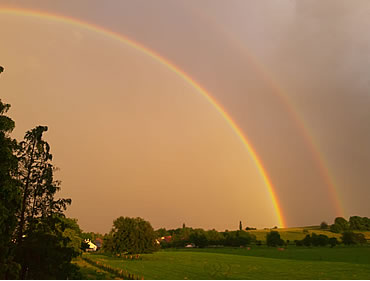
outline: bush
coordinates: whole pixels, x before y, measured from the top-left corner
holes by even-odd
[[[341,231],[341,227],[339,225],[335,224],[334,224],[330,226],[330,231],[334,233],[340,233]]]
[[[312,242],[311,238],[309,234],[307,234],[305,238],[302,240],[302,244],[305,246],[310,247],[312,243]]]
[[[329,243],[332,248],[336,246],[338,243],[338,242],[337,238],[333,237],[330,237],[332,238],[329,238]]]
[[[329,244],[329,237],[325,235],[322,234],[318,235],[314,234],[316,233],[312,233],[311,236],[311,242],[313,246],[325,246]]]
[[[326,222],[322,222],[320,225],[320,229],[324,229],[324,230],[329,228],[328,224]]]
[[[341,238],[343,243],[346,245],[356,244],[356,242],[355,233],[354,233],[350,231],[346,231],[342,233],[342,237]]]
[[[280,235],[278,231],[270,231],[270,233],[267,233],[266,238],[266,244],[270,247],[282,246],[284,245],[284,241],[280,238]]]

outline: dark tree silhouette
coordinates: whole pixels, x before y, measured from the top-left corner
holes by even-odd
[[[14,128],[15,124],[14,121],[5,115],[9,109],[11,105],[2,103],[0,99],[0,279],[16,279],[19,266],[13,260],[13,253],[14,243],[11,242],[17,221],[16,213],[18,212],[20,204],[19,183],[13,178],[17,170],[17,159],[14,155],[14,151],[17,143],[8,136]]]

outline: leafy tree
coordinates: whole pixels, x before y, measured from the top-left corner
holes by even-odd
[[[206,247],[209,243],[209,241],[208,241],[204,230],[202,229],[195,229],[190,235],[189,239],[191,243],[193,243],[200,248],[202,248]]]
[[[354,238],[356,243],[362,244],[366,244],[367,242],[365,235],[362,233],[354,233],[355,237]]]
[[[150,223],[140,218],[118,217],[113,223],[113,227],[109,234],[104,239],[103,249],[114,254],[128,253],[129,254],[150,253],[159,249],[155,241],[156,235]]]
[[[329,243],[332,248],[336,246],[338,243],[338,241],[336,237],[333,237],[329,238]]]
[[[60,217],[59,229],[62,233],[62,236],[67,239],[68,239],[67,246],[68,247],[73,248],[75,252],[80,253],[81,251],[83,240],[81,236],[82,236],[82,232],[77,222],[77,219],[68,218],[61,216]]]
[[[161,237],[168,236],[169,234],[169,232],[164,228],[159,228],[159,229],[155,231],[157,236],[157,237]]]
[[[342,217],[337,217],[335,220],[335,224],[339,226],[342,231],[346,231],[349,230],[349,226],[350,226],[348,221]]]
[[[4,104],[0,99],[0,279],[16,279],[19,269],[19,265],[13,261],[13,243],[11,242],[13,233],[15,229],[17,221],[16,213],[18,212],[20,205],[19,183],[13,178],[18,166],[17,159],[13,154],[17,143],[9,137],[9,135],[15,127],[14,121],[5,115],[10,108],[10,104]],[[2,72],[4,68],[0,67],[0,72]]]
[[[321,229],[323,229],[324,230],[329,228],[328,224],[324,221],[322,223],[321,221],[320,228]]]
[[[18,237],[18,244],[22,244],[22,238],[24,233],[27,228],[31,228],[35,219],[41,217],[48,217],[55,213],[61,213],[65,210],[67,205],[71,204],[71,199],[54,199],[56,192],[60,190],[60,182],[55,180],[53,176],[55,169],[51,162],[52,158],[49,144],[43,140],[43,133],[49,129],[45,126],[39,126],[26,132],[24,139],[19,145],[17,150],[17,154],[19,162],[18,173],[18,177],[21,183],[21,194],[22,200],[19,214]]]
[[[55,214],[51,216],[36,218],[32,225],[32,229],[28,228],[25,232],[25,236],[20,249],[19,248],[21,254],[18,258],[22,266],[22,279],[80,279],[79,267],[71,263],[71,259],[79,255],[79,250],[68,244],[72,241],[64,235],[67,225],[64,216],[59,214]]]
[[[369,219],[366,217],[353,216],[349,218],[350,229],[352,230],[356,230],[365,231],[370,230],[370,219]]]
[[[273,247],[280,246],[284,245],[284,241],[280,238],[280,235],[278,231],[270,231],[266,236],[266,243],[269,247]]]
[[[342,233],[342,237],[341,238],[343,242],[345,245],[358,244],[364,244],[367,242],[365,237],[363,233],[355,233],[351,231],[346,231]]]
[[[313,246],[325,246],[329,244],[329,237],[325,235],[321,234],[318,235],[314,233],[312,233],[311,236],[311,242]]]
[[[307,247],[310,247],[312,243],[312,240],[310,235],[308,233],[302,241],[302,244]]]
[[[256,240],[254,235],[244,231],[229,231],[223,233],[224,237],[224,246],[234,246],[232,247],[244,246],[249,245],[251,242]]]
[[[332,224],[330,227],[330,231],[334,233],[340,233],[342,230],[340,226],[336,224]]]
[[[41,267],[47,265],[51,268],[45,268],[48,279],[53,279],[68,273],[67,268],[74,268],[69,265],[72,258],[76,253],[72,247],[68,247],[68,237],[63,237],[63,233],[66,228],[66,221],[62,222],[63,212],[71,202],[71,199],[54,199],[56,192],[60,190],[60,182],[55,180],[53,174],[55,169],[52,163],[52,157],[49,144],[43,140],[43,133],[47,131],[47,126],[39,126],[25,133],[24,141],[20,142],[17,148],[18,166],[17,177],[20,181],[21,201],[21,207],[18,213],[19,223],[17,229],[17,253],[16,258],[22,266],[20,278],[41,279],[45,277],[39,273]],[[48,262],[49,258],[60,262],[56,263]],[[40,266],[37,261],[46,264]],[[44,239],[51,239],[46,243]],[[64,260],[65,264],[59,261]],[[67,236],[71,234],[67,232]]]
[[[223,245],[224,243],[224,236],[219,232],[214,229],[212,230],[210,230],[206,231],[206,236],[209,243],[209,245]]]
[[[0,75],[4,70],[4,69],[1,65],[0,68]]]

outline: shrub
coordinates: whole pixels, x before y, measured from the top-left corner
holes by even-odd
[[[329,243],[332,248],[336,246],[338,243],[338,242],[337,238],[333,237],[330,237],[332,238],[329,238]]]
[[[266,238],[266,243],[269,247],[273,247],[280,246],[284,245],[284,241],[280,238],[280,235],[278,231],[270,231],[270,233],[267,233]]]
[[[328,229],[329,228],[328,224],[324,221],[320,224],[320,229]]]

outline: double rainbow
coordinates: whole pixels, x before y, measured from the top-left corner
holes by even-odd
[[[240,139],[248,152],[252,157],[270,195],[280,227],[284,227],[286,226],[282,211],[276,195],[275,189],[262,164],[261,160],[243,132],[222,107],[208,92],[187,74],[172,63],[153,51],[138,43],[118,33],[108,30],[96,25],[69,17],[46,12],[15,8],[0,8],[0,15],[5,14],[41,18],[47,20],[75,25],[100,34],[123,43],[144,53],[153,59],[166,67],[183,79],[199,92],[202,96],[206,98],[223,117]],[[320,166],[320,170],[325,171],[325,166],[322,161],[320,161],[317,150],[311,142],[307,142]],[[285,97],[274,81],[270,79],[270,83],[273,84],[278,96],[279,96],[289,105]],[[332,192],[334,192],[334,185],[329,177],[325,177],[326,183],[328,185]],[[256,67],[258,69],[262,72],[261,67],[249,57]],[[336,207],[338,213],[343,213],[340,206],[338,204]],[[298,115],[291,109],[290,113],[294,118]],[[305,137],[309,139],[306,131],[302,130]],[[286,106],[289,108],[293,106]],[[296,120],[300,119],[292,118]]]

